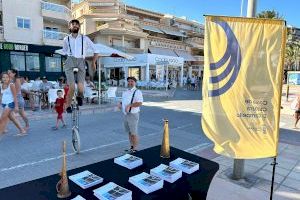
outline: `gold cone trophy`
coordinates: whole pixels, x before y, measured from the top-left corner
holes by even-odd
[[[161,148],[160,156],[163,158],[170,158],[170,151],[169,134],[169,129],[168,120],[166,119],[164,119],[164,130],[162,143]]]
[[[60,174],[61,178],[57,184],[56,187],[57,193],[57,197],[60,198],[66,198],[70,196],[71,196],[71,191],[70,193],[68,182],[68,178],[66,168],[66,143],[64,140],[63,145],[63,163],[62,170]]]

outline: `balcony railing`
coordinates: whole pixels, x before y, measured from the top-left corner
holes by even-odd
[[[204,61],[204,56],[200,56],[196,55],[198,56],[194,55],[193,57],[197,60],[195,61]]]
[[[71,10],[65,6],[53,3],[46,2],[42,1],[41,3],[42,3],[41,5],[43,10],[46,10],[56,12],[62,13],[71,14]]]
[[[124,47],[115,45],[111,45],[111,47],[120,51],[128,53],[143,53],[144,51],[144,50],[137,47]]]
[[[59,40],[63,40],[68,34],[62,32],[52,31],[47,30],[43,30],[43,37],[44,39]]]

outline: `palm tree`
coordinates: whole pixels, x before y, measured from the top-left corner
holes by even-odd
[[[258,19],[259,18],[263,18],[276,19],[283,19],[283,17],[279,15],[279,13],[274,10],[265,10],[267,11],[263,11],[257,14]]]
[[[300,70],[299,68],[300,54],[300,41],[288,41],[287,44],[285,55],[285,63],[288,70]]]
[[[293,70],[292,68],[294,65],[295,52],[292,44],[288,43],[287,43],[285,55],[285,69],[288,70]]]

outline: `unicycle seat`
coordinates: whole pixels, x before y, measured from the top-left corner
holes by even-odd
[[[79,70],[80,69],[76,67],[74,68],[73,69],[73,73],[77,73]]]

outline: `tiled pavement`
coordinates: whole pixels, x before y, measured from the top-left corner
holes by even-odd
[[[258,200],[269,199],[272,173],[272,158],[264,159],[246,160],[245,165],[245,172],[246,176],[254,176],[258,178],[252,187],[248,188],[244,187],[239,184],[234,183],[225,173],[232,170],[233,164],[233,159],[218,155],[214,153],[211,145],[194,153],[200,156],[214,161],[219,163],[220,169],[214,178],[211,184],[207,199],[210,200],[218,200],[223,199],[240,200],[242,195],[242,200],[251,200],[256,199]],[[277,161],[274,190],[274,200],[300,200],[300,147],[293,145],[284,143],[280,143],[279,148],[279,154],[277,158]]]

